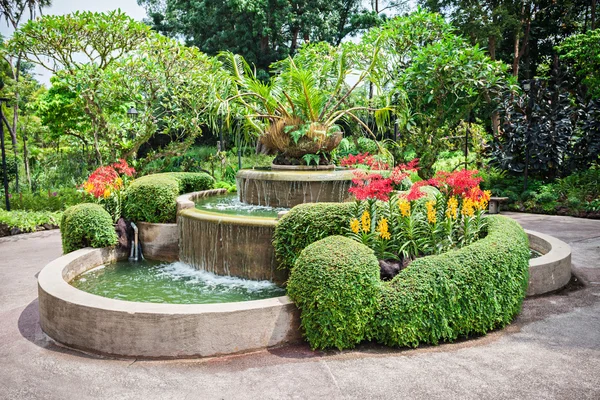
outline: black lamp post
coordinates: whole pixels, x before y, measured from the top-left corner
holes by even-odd
[[[127,116],[131,119],[137,119],[139,113],[132,105],[127,111]]]
[[[525,132],[525,157],[524,180],[524,184],[523,191],[527,190],[528,182],[528,170],[530,154],[529,145],[529,140],[531,125],[531,118],[533,111],[533,96],[530,92],[531,88],[531,81],[524,81],[522,85],[523,89],[526,94],[527,98],[526,114],[527,122],[527,128]]]
[[[3,103],[10,100],[7,98],[0,98],[0,142],[2,163],[3,181],[3,185],[4,189],[6,210],[10,211],[9,189],[8,186],[8,171],[6,159],[6,153],[4,137],[4,127],[5,119],[3,113]],[[4,87],[4,82],[0,77],[0,92]]]
[[[127,115],[130,120],[135,120],[138,118],[139,114],[139,113],[132,105],[127,111]],[[135,136],[135,131],[131,129],[130,138],[133,140]]]

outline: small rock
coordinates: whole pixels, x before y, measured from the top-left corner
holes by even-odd
[[[10,232],[11,235],[17,235],[22,233],[24,232],[20,229],[16,227],[15,227],[11,229]]]

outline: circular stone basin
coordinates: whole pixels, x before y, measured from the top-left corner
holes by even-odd
[[[86,248],[64,255],[45,266],[38,276],[38,288],[40,324],[46,334],[58,342],[73,348],[101,354],[132,357],[158,358],[197,357],[212,356],[249,351],[300,340],[299,314],[297,309],[287,296],[259,300],[211,304],[164,304],[124,301],[98,296],[77,289],[67,283],[76,277],[99,266],[108,264],[127,257],[126,253],[120,253],[112,249],[92,249]]]
[[[206,271],[198,270],[183,262],[165,263],[146,260],[138,262],[120,261],[114,263],[100,266],[85,272],[69,282],[72,286],[89,293],[109,298],[131,301],[158,303],[183,304],[204,304],[234,302],[271,298],[285,295],[285,290],[268,281],[257,281],[216,275]]]
[[[275,218],[277,217],[279,212],[285,211],[289,211],[289,208],[283,207],[275,207],[250,204],[241,202],[238,197],[237,193],[229,193],[227,194],[203,197],[195,199],[195,208],[205,211],[218,213],[227,215],[256,217]]]
[[[314,171],[294,170],[279,171],[267,170],[240,170],[236,177],[239,197],[242,202],[250,204],[277,207],[283,207],[290,208],[299,204],[311,202],[343,202],[349,198],[348,189],[352,186],[353,170]]]

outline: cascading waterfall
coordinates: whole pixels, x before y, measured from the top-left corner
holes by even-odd
[[[287,271],[277,270],[272,239],[276,224],[276,218],[230,215],[216,211],[190,208],[181,211],[178,217],[179,237],[179,252],[180,260],[200,269],[218,274],[258,280],[268,280],[280,284],[284,283],[287,278]],[[353,176],[351,171],[301,172],[291,171],[240,170],[237,176],[237,185],[239,198],[242,203],[261,206],[290,208],[301,203],[316,202],[341,202],[346,200]]]
[[[195,213],[191,216],[184,212],[179,219],[179,230],[180,260],[200,269],[220,275],[234,276],[257,280],[268,280],[278,283],[283,283],[286,278],[286,273],[276,268],[274,250],[271,243],[275,225],[275,220],[270,224],[252,225],[251,221],[238,217],[215,218],[207,214]]]

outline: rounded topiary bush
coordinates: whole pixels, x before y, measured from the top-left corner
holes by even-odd
[[[329,236],[342,235],[352,215],[352,208],[355,203],[305,203],[294,207],[278,221],[273,238],[273,244],[280,269],[292,269],[296,259],[303,249],[312,243]]]
[[[379,276],[379,263],[371,249],[350,239],[340,236],[331,236],[311,244],[304,249],[296,261],[287,286],[288,294],[301,311],[301,323],[306,338],[313,348],[322,348],[335,347],[339,349],[350,348],[370,336],[369,329],[376,311],[381,283]]]
[[[63,214],[60,227],[62,240],[63,252],[68,253],[84,247],[92,247],[99,248],[117,245],[118,239],[111,216],[104,208],[97,204],[85,203],[67,208]]]
[[[214,180],[210,175],[203,173],[164,173],[144,176],[133,181],[124,194],[124,215],[128,220],[156,223],[166,223],[175,222],[176,216],[176,199],[181,194],[189,192],[211,189],[214,184]]]

